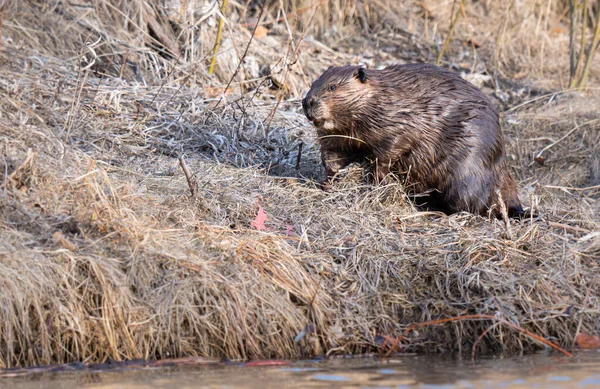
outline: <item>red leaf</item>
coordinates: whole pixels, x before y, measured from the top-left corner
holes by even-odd
[[[576,339],[576,342],[579,347],[583,349],[596,349],[600,348],[600,339],[596,336],[579,333]]]
[[[259,206],[258,212],[256,218],[252,221],[251,225],[255,228],[260,231],[266,231],[268,230],[264,224],[267,220],[268,220],[267,215],[263,208],[259,205],[258,208]]]
[[[248,362],[242,365],[245,367],[252,367],[271,366],[290,366],[291,362],[290,361],[280,360],[260,360],[256,361]]]

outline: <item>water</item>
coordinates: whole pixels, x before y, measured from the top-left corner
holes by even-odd
[[[120,389],[173,388],[254,388],[258,389],[281,388],[307,388],[316,387],[339,388],[416,388],[439,389],[464,388],[546,388],[550,389],[575,388],[600,388],[600,352],[584,352],[569,358],[555,353],[544,353],[513,357],[493,357],[481,358],[474,362],[466,358],[431,355],[419,356],[397,356],[385,361],[371,358],[317,360],[293,362],[287,366],[255,367],[245,367],[240,364],[169,368],[143,368],[131,370],[96,372],[75,372],[47,373],[5,378],[0,378],[0,388],[43,388],[47,389],[78,388]]]

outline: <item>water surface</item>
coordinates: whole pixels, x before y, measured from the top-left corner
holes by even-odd
[[[258,389],[327,387],[332,388],[421,388],[436,389],[467,388],[600,388],[600,352],[581,352],[570,358],[554,353],[545,352],[526,356],[504,357],[500,356],[480,358],[475,362],[456,356],[424,355],[416,356],[412,355],[398,356],[385,360],[375,358],[325,359],[292,362],[287,366],[247,367],[242,364],[234,364],[169,368],[142,368],[131,370],[115,370],[95,372],[66,372],[35,374],[0,378],[0,388],[43,388],[47,389],[80,388],[125,389],[170,388],[254,388]]]

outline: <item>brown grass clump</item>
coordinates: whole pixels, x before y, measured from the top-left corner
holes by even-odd
[[[207,75],[217,27],[218,2],[155,1],[124,2],[96,0],[85,6],[69,2],[7,2],[4,8],[0,66],[0,367],[198,355],[242,359],[277,357],[293,358],[322,353],[355,353],[379,349],[381,336],[398,336],[412,323],[468,315],[494,315],[569,349],[578,333],[598,334],[600,286],[597,279],[600,250],[600,99],[592,86],[587,92],[536,95],[531,91],[559,86],[557,74],[568,74],[568,49],[562,50],[557,67],[529,72],[523,79],[483,81],[482,87],[502,106],[508,153],[524,202],[540,212],[542,219],[504,222],[465,214],[447,216],[416,211],[405,199],[400,181],[381,187],[367,186],[361,167],[353,166],[331,194],[317,188],[314,181],[321,173],[313,132],[303,117],[297,99],[316,75],[330,63],[361,62],[374,64],[436,58],[431,42],[442,42],[449,20],[423,8],[429,2],[323,2],[316,14],[311,2],[268,3],[262,22],[269,34],[256,38],[242,59],[261,2],[233,2],[228,11],[214,77]],[[412,332],[403,342],[405,351],[468,350],[484,331],[489,330],[478,351],[527,350],[537,346],[530,338],[488,321],[462,321]],[[502,51],[495,46],[489,16],[475,17],[476,5],[466,1],[467,18],[479,34],[490,34],[468,77],[486,79],[480,68],[496,69],[508,79],[515,69],[531,69],[540,57],[523,55],[523,40],[504,40]],[[464,70],[459,56],[467,52],[459,23],[443,64]],[[540,35],[562,22],[553,4],[541,17]],[[267,213],[264,232],[251,226],[260,206]],[[193,198],[178,160],[182,155],[192,175]],[[380,42],[370,53],[360,48],[367,42]],[[511,18],[505,34],[518,34]],[[590,73],[590,86],[598,75],[597,63]],[[364,35],[338,42],[353,31]],[[450,3],[433,9],[450,13]]]

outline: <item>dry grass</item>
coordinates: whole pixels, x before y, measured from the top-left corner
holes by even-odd
[[[177,7],[178,2],[114,2],[95,0],[82,7],[70,2],[9,2],[5,12],[0,61],[0,288],[3,298],[0,314],[0,367],[76,361],[96,361],[200,355],[234,358],[300,357],[316,353],[353,353],[377,349],[379,335],[399,335],[410,323],[469,314],[501,315],[504,319],[568,348],[578,332],[598,333],[600,286],[597,279],[600,250],[600,124],[597,109],[600,99],[593,89],[599,66],[594,64],[588,93],[557,93],[527,101],[529,90],[559,87],[560,74],[568,74],[568,28],[542,50],[523,49],[536,43],[525,38],[536,9],[551,4],[540,18],[539,34],[550,38],[560,10],[553,2],[515,2],[515,14],[527,21],[522,37],[510,20],[499,39],[488,17],[476,18],[471,2],[466,5],[469,23],[486,39],[473,69],[488,68],[510,77],[513,72],[529,69],[521,84],[511,88],[500,82],[487,89],[501,104],[514,107],[503,115],[509,158],[520,185],[520,198],[543,214],[543,219],[505,223],[465,214],[446,216],[416,212],[405,200],[400,183],[375,188],[364,183],[362,168],[354,166],[330,194],[317,189],[314,181],[321,173],[313,132],[304,119],[297,100],[310,81],[328,64],[361,61],[374,63],[436,57],[432,42],[442,42],[449,20],[412,3],[329,1],[330,17],[301,10],[306,2],[291,2],[283,21],[279,2],[269,2],[264,22],[271,33],[255,40],[226,97],[222,95],[251,34],[240,22],[257,14],[257,5],[231,2],[214,78],[207,71],[216,31],[216,19],[203,17],[212,7],[194,13]],[[467,321],[419,330],[404,341],[407,350],[470,350],[469,346],[493,323]],[[533,349],[531,339],[496,325],[477,348],[484,351]],[[459,21],[445,64],[462,63],[464,30]],[[198,193],[192,198],[177,158],[183,155],[195,177]],[[260,205],[268,212],[267,231],[256,231],[251,225]],[[452,2],[427,2],[434,9],[450,14]],[[369,41],[379,42],[381,48],[370,55],[359,48]],[[549,49],[556,50],[557,65],[547,66]],[[295,170],[299,142],[304,143],[300,169]],[[298,62],[292,53],[304,35]],[[283,90],[268,88],[287,78]],[[268,133],[267,120],[279,100]],[[355,36],[366,29],[371,38]],[[302,23],[316,28],[306,32]],[[294,24],[293,13],[303,18]],[[338,42],[350,33],[356,37]],[[412,35],[425,31],[421,40]]]

